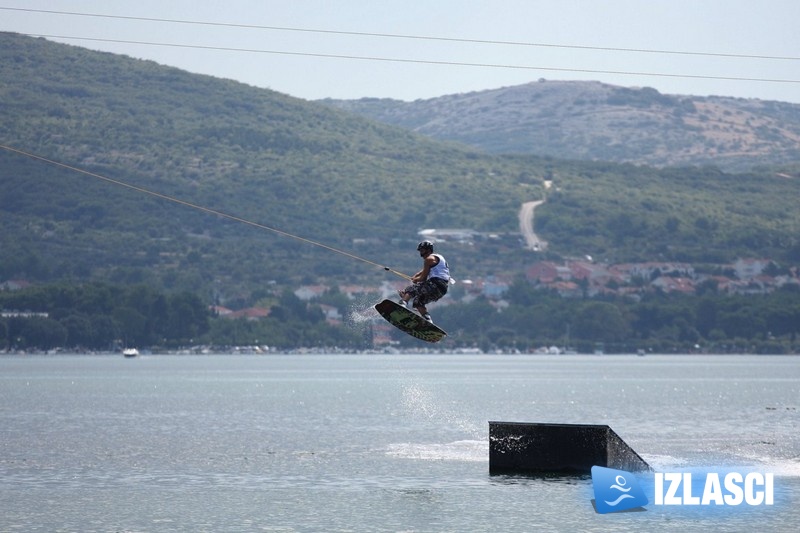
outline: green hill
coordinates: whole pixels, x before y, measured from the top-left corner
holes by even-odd
[[[550,255],[592,254],[597,258],[618,261],[649,258],[707,261],[728,260],[741,255],[799,261],[798,165],[734,175],[707,168],[657,169],[617,164],[568,162],[548,158],[488,155],[462,145],[444,143],[323,105],[226,80],[189,73],[149,62],[2,32],[0,36],[0,143],[153,191],[297,235],[411,273],[419,267],[414,251],[418,230],[431,227],[466,228],[500,236],[470,245],[444,244],[457,277],[475,277],[493,273],[517,274],[542,255],[524,251],[518,244],[518,211],[521,203],[544,196],[544,180],[552,181],[547,203],[536,210],[536,232],[550,242]],[[169,289],[185,289],[229,301],[251,299],[273,281],[285,286],[331,280],[377,284],[388,276],[381,269],[272,232],[223,219],[0,149],[0,214],[4,223],[0,245],[0,279],[21,278],[37,281],[94,279],[122,283],[144,282]]]
[[[472,149],[445,144],[278,93],[212,77],[195,75],[150,62],[4,33],[0,37],[0,90],[2,94],[2,143],[81,168],[353,252],[354,240],[367,243],[356,252],[405,269],[417,268],[414,253],[418,229],[430,226],[468,226],[485,232],[515,229],[518,205],[541,188],[519,183],[520,164],[477,155]],[[336,275],[349,278],[364,267],[310,246],[170,204],[4,151],[0,155],[5,223],[2,276],[106,275],[144,268],[135,275],[187,276],[194,270],[207,282],[220,277],[258,282]]]
[[[398,125],[438,139],[462,142],[492,153],[514,153],[574,159],[621,162],[659,166],[713,165],[728,171],[750,170],[755,166],[786,164],[800,160],[800,104],[716,96],[706,97],[662,94],[651,88],[626,88],[595,82],[541,80],[530,84],[408,102],[389,99],[327,100],[322,102],[389,124]]]

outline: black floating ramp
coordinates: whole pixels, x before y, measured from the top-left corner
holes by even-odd
[[[592,466],[601,466],[634,472],[651,470],[650,466],[607,425],[500,422],[489,421],[489,452],[490,474],[541,474],[556,473],[589,474]]]

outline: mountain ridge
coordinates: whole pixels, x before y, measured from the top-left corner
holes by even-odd
[[[438,139],[461,142],[495,154],[528,154],[561,158],[641,164],[656,166],[713,165],[728,171],[744,171],[756,166],[786,164],[800,159],[800,104],[716,96],[702,97],[663,94],[652,88],[628,88],[592,81],[540,81],[521,85],[406,102],[390,99],[318,100],[323,103]]]

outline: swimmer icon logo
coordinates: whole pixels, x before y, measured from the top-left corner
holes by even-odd
[[[649,501],[633,475],[629,472],[597,466],[593,466],[591,470],[592,480],[595,499],[595,508],[598,513],[603,514],[622,511],[640,507],[647,505]]]

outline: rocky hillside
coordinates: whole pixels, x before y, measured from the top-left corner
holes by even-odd
[[[524,85],[409,102],[388,99],[326,100],[322,102],[386,123],[401,126],[438,139],[462,142],[493,153],[519,153],[570,159],[622,162],[660,166],[713,165],[728,171],[741,171],[762,165],[784,164],[800,159],[800,105],[751,99],[665,95],[651,88],[626,88],[596,82],[540,81]]]

